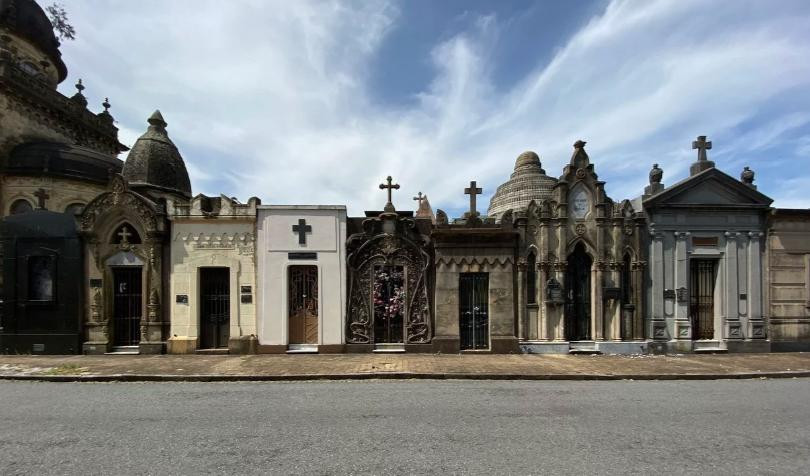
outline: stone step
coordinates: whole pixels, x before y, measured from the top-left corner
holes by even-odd
[[[289,344],[286,353],[289,354],[318,354],[318,346],[315,344]]]
[[[389,344],[387,343],[380,344],[376,344],[373,353],[401,353],[405,352],[404,344],[400,343]]]
[[[106,352],[105,355],[139,355],[140,351],[139,346],[135,345],[136,346],[116,346],[112,347],[111,352]]]
[[[599,351],[594,341],[573,341],[569,343],[569,354],[582,355],[597,355],[603,352]]]
[[[211,349],[199,349],[195,350],[195,354],[206,355],[220,355],[229,354],[229,348],[213,348]]]

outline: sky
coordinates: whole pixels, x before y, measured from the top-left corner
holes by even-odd
[[[416,209],[415,194],[426,193],[433,208],[458,217],[469,205],[463,190],[474,179],[483,190],[482,210],[498,186],[509,178],[517,155],[526,150],[536,151],[548,176],[559,177],[571,156],[573,143],[581,138],[609,196],[617,201],[641,195],[653,163],[661,165],[667,186],[684,179],[696,155],[690,144],[700,134],[714,142],[708,157],[735,179],[746,165],[755,171],[757,188],[783,208],[810,208],[810,1],[672,0],[481,1],[477,0],[340,1],[200,0],[62,0],[77,37],[60,48],[70,74],[59,90],[72,96],[76,80],[82,78],[91,109],[98,112],[105,97],[109,97],[121,141],[130,147],[147,126],[146,118],[159,108],[189,170],[194,194],[259,197],[264,204],[346,204],[351,216],[382,208],[387,196],[378,186],[389,175],[402,187],[393,194],[397,210]]]

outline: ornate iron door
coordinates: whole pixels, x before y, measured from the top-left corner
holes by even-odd
[[[374,266],[373,292],[374,306],[374,343],[404,343],[405,292],[404,266]]]
[[[230,295],[229,268],[200,268],[200,348],[207,349],[228,347],[230,316]]]
[[[693,333],[693,339],[714,339],[714,303],[713,299],[716,276],[716,260],[690,260],[690,311]]]
[[[460,348],[461,350],[478,349],[489,349],[488,297],[488,273],[460,273],[459,284]]]
[[[140,340],[140,323],[142,316],[142,268],[134,266],[113,268],[113,320],[114,346],[128,346],[137,345]]]
[[[591,259],[585,251],[583,245],[579,244],[567,260],[566,279],[565,328],[566,339],[570,341],[590,340],[591,298]]]
[[[318,340],[318,273],[317,266],[307,265],[305,266],[290,266],[288,274],[288,314],[289,344],[317,344]]]

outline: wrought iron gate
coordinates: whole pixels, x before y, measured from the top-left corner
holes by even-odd
[[[590,340],[591,300],[591,272],[592,260],[585,251],[583,245],[579,244],[567,260],[566,276],[565,329],[566,339],[570,341]]]
[[[459,285],[460,313],[460,350],[477,349],[489,349],[488,296],[488,273],[461,273]]]
[[[142,268],[137,266],[131,267],[118,267],[112,269],[113,275],[113,344],[117,346],[128,346],[137,345],[140,340],[140,323],[142,316]]]
[[[705,260],[695,259],[690,261],[690,315],[692,323],[693,339],[714,339],[714,286],[716,278],[716,260]]]
[[[229,268],[200,268],[200,348],[205,349],[222,348],[228,346],[229,333],[230,297]]]
[[[289,266],[288,299],[289,344],[317,344],[318,340],[318,273],[317,266],[308,265],[304,266]]]
[[[405,270],[403,266],[386,266],[374,266],[373,297],[374,321],[374,343],[404,343],[405,290]]]

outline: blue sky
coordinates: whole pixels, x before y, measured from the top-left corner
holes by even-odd
[[[663,167],[665,185],[684,179],[695,156],[690,143],[698,135],[707,135],[714,145],[709,157],[735,179],[746,164],[756,171],[756,185],[780,207],[810,207],[810,5],[805,1],[723,1],[461,1],[327,1],[205,0],[141,1],[64,0],[78,37],[61,47],[70,75],[59,89],[71,96],[75,80],[82,77],[92,108],[99,109],[105,95],[110,98],[123,142],[129,145],[145,130],[147,117],[159,107],[190,171],[194,193],[224,194],[245,200],[255,194],[267,204],[346,204],[355,216],[367,209],[381,209],[386,195],[376,187],[389,173],[403,188],[394,195],[397,209],[414,209],[416,192],[427,193],[433,206],[458,217],[468,203],[462,189],[472,179],[484,188],[483,204],[510,174],[516,157],[524,150],[537,151],[549,176],[560,176],[577,138],[588,141],[587,150],[610,196],[618,201],[640,195],[653,162]]]

